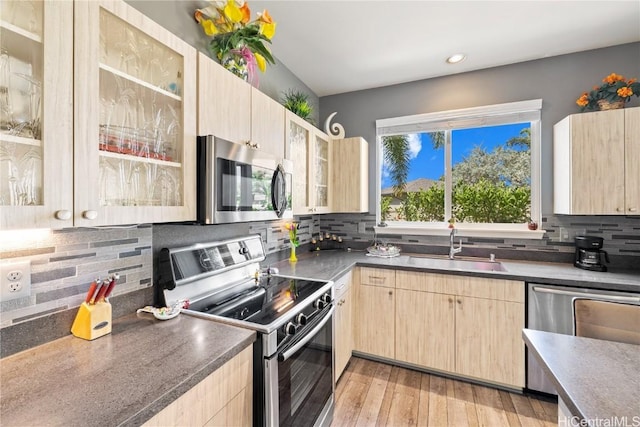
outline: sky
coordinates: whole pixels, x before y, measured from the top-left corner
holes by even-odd
[[[452,159],[454,164],[464,159],[477,144],[488,151],[492,151],[496,146],[503,144],[509,139],[519,135],[521,130],[530,126],[529,122],[515,124],[457,130],[453,132],[452,141]],[[433,150],[430,138],[427,134],[409,134],[410,170],[407,180],[409,182],[419,178],[439,179],[444,173],[444,148]],[[385,164],[383,164],[382,181],[382,189],[392,186]]]

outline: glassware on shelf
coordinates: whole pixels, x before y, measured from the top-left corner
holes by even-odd
[[[10,90],[11,97],[12,127],[9,132],[10,134],[28,138],[41,139],[41,97],[42,91],[40,81],[27,74],[19,73],[12,73],[18,80],[16,90]]]
[[[7,131],[11,128],[11,124],[13,120],[9,95],[10,85],[10,58],[6,50],[2,49],[0,52],[0,130]]]
[[[38,205],[42,205],[42,174],[43,170],[41,148],[22,144],[8,143],[3,142],[0,146],[0,187],[0,205],[11,206]]]

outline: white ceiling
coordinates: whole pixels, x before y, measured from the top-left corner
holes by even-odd
[[[303,0],[293,1],[249,0],[253,14],[266,7],[277,24],[272,50],[275,56],[319,96],[323,96],[423,79],[632,42],[640,40],[640,1],[560,1],[426,1]],[[452,65],[444,63],[448,55],[463,52],[468,56],[464,62]]]

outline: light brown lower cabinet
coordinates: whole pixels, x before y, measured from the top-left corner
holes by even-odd
[[[398,289],[396,293],[397,315],[396,314],[395,358],[400,361],[445,371],[455,371],[455,317],[454,296],[449,295]]]
[[[524,324],[524,282],[497,279],[395,270],[395,280],[387,280],[394,288],[379,287],[358,283],[354,287],[358,296],[356,300],[354,332],[355,350],[365,353],[492,383],[521,388],[525,386],[525,366],[524,345],[521,335]],[[394,313],[391,320],[387,313]]]
[[[352,315],[352,293],[351,288],[352,272],[349,272],[346,276],[336,281],[336,294],[335,301],[336,306],[335,315],[335,361],[334,365],[335,369],[335,374],[334,376],[336,383],[343,372],[351,357],[353,348],[353,339],[352,326],[353,322]]]
[[[252,426],[252,381],[253,375],[252,346],[249,347],[230,360],[145,423],[144,426]]]
[[[361,352],[391,359],[395,358],[395,342],[394,338],[395,332],[395,289],[379,286],[372,286],[361,283],[358,287],[357,305],[354,328],[354,349]]]
[[[524,360],[524,344],[521,336],[524,325],[524,306],[520,303],[459,296],[456,299],[456,310],[455,314],[456,326],[456,373],[493,382],[520,387],[524,387],[525,383]]]

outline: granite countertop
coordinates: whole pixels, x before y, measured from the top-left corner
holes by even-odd
[[[2,388],[0,407],[2,425],[131,426],[142,424],[256,340],[255,332],[182,314],[173,319],[165,321],[156,320],[150,313],[140,313],[122,317],[114,321],[112,333],[92,341],[85,341],[71,335],[2,359],[0,365]]]
[[[636,345],[525,329],[522,335],[528,347],[539,361],[572,415],[588,420],[607,420],[613,422],[614,418],[626,420],[627,425],[632,425],[640,419],[640,346]]]
[[[302,253],[298,253],[298,263],[290,263],[285,259],[270,264],[279,268],[279,274],[327,280],[334,280],[345,274],[356,265],[383,268],[406,269],[483,277],[491,277],[525,281],[543,284],[572,286],[634,292],[640,292],[640,271],[593,272],[576,268],[572,264],[507,260],[497,259],[507,271],[486,271],[475,267],[471,261],[468,267],[456,265],[453,269],[447,258],[437,256],[422,259],[425,255],[405,254],[391,258],[368,257],[364,251],[328,250]],[[457,257],[461,260],[470,260],[470,258]]]

